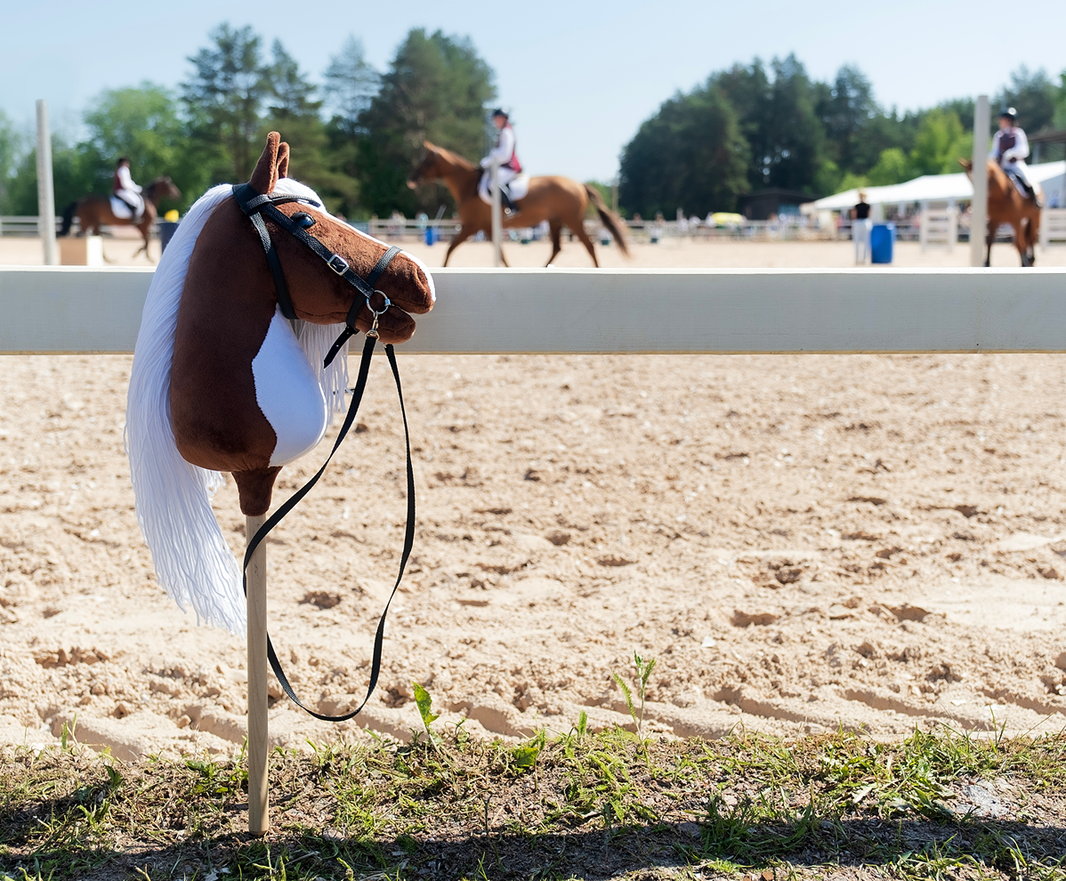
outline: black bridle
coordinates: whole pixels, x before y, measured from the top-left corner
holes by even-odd
[[[247,596],[247,570],[254,552],[270,532],[303,498],[319,480],[354,422],[366,385],[373,351],[378,338],[378,319],[392,306],[389,297],[373,287],[401,248],[389,247],[365,279],[353,272],[345,258],[332,252],[319,240],[306,231],[316,222],[309,214],[298,212],[290,218],[275,207],[281,203],[302,202],[321,208],[318,202],[297,196],[260,194],[248,184],[233,186],[233,194],[242,211],[250,218],[261,240],[273,278],[278,305],[285,318],[297,319],[276,249],[267,229],[263,216],[294,236],[323,260],[331,270],[355,288],[358,293],[347,315],[344,328],[324,359],[323,368],[330,364],[351,336],[358,332],[355,323],[364,303],[373,315],[372,326],[367,332],[351,402],[330,454],[315,475],[275,511],[248,541],[243,567],[244,591]],[[379,678],[386,616],[400,583],[413,546],[415,515],[415,491],[408,425],[393,345],[386,344],[384,348],[396,384],[405,434],[407,485],[407,517],[404,542],[397,578],[376,629],[371,672],[366,696],[355,710],[341,715],[323,714],[311,709],[299,700],[287,678],[268,634],[267,653],[271,668],[287,696],[300,707],[319,720],[337,722],[349,720],[358,714],[370,699]],[[376,293],[384,300],[380,310],[374,307],[373,298]]]

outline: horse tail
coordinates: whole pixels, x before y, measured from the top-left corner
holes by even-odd
[[[628,258],[630,255],[623,231],[623,224],[608,208],[601,195],[594,187],[586,184],[585,189],[591,203],[595,208],[601,221],[611,234],[617,243],[621,251]]]
[[[79,202],[75,200],[68,205],[64,210],[62,217],[62,224],[59,236],[65,236],[69,234],[73,220],[74,215]]]

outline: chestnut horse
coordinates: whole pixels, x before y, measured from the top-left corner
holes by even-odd
[[[74,216],[79,220],[79,235],[90,234],[99,235],[102,226],[135,225],[144,239],[144,245],[134,253],[135,258],[142,250],[151,261],[148,249],[151,228],[157,218],[159,202],[164,198],[180,199],[181,193],[169,176],[161,176],[143,188],[144,209],[139,220],[135,223],[133,218],[120,218],[115,216],[112,210],[110,197],[94,194],[87,195],[69,204],[63,212],[63,222],[59,235],[64,236],[69,234]]]
[[[560,176],[542,176],[531,178],[527,195],[515,203],[520,213],[514,218],[503,217],[503,228],[527,228],[548,221],[553,248],[549,265],[561,251],[561,230],[565,225],[585,246],[595,266],[599,266],[593,243],[585,231],[583,222],[589,203],[595,208],[603,225],[609,230],[624,255],[629,256],[622,224],[607,207],[599,193],[594,188]],[[450,256],[456,247],[480,231],[491,237],[491,207],[479,197],[477,188],[484,170],[452,152],[425,141],[426,154],[408,180],[408,186],[414,188],[422,183],[440,179],[446,185],[458,206],[461,229],[453,238],[446,253],[443,265],[447,266]]]
[[[1019,253],[1022,267],[1035,266],[1035,245],[1039,237],[1040,209],[1033,200],[1022,196],[1014,184],[996,162],[988,159],[988,199],[987,208],[988,222],[986,234],[987,251],[985,265],[990,267],[990,254],[997,230],[1001,224],[1010,224],[1014,230],[1014,244]],[[960,163],[972,181],[973,165],[971,160],[959,159]],[[971,229],[971,236],[976,233]]]

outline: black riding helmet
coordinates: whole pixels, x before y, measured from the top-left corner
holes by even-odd
[[[999,114],[999,118],[1007,118],[1013,124],[1016,120],[1017,110],[1013,107],[1009,107]]]

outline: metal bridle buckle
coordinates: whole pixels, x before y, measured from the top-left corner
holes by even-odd
[[[372,293],[381,294],[384,302],[381,310],[376,310],[373,305],[369,296],[367,298],[367,307],[371,312],[373,316],[372,326],[364,336],[377,339],[379,336],[378,329],[379,319],[381,315],[385,314],[391,305],[390,299],[381,291],[375,289]]]
[[[349,269],[349,264],[340,254],[333,254],[327,262],[327,265],[336,273],[343,276]]]

